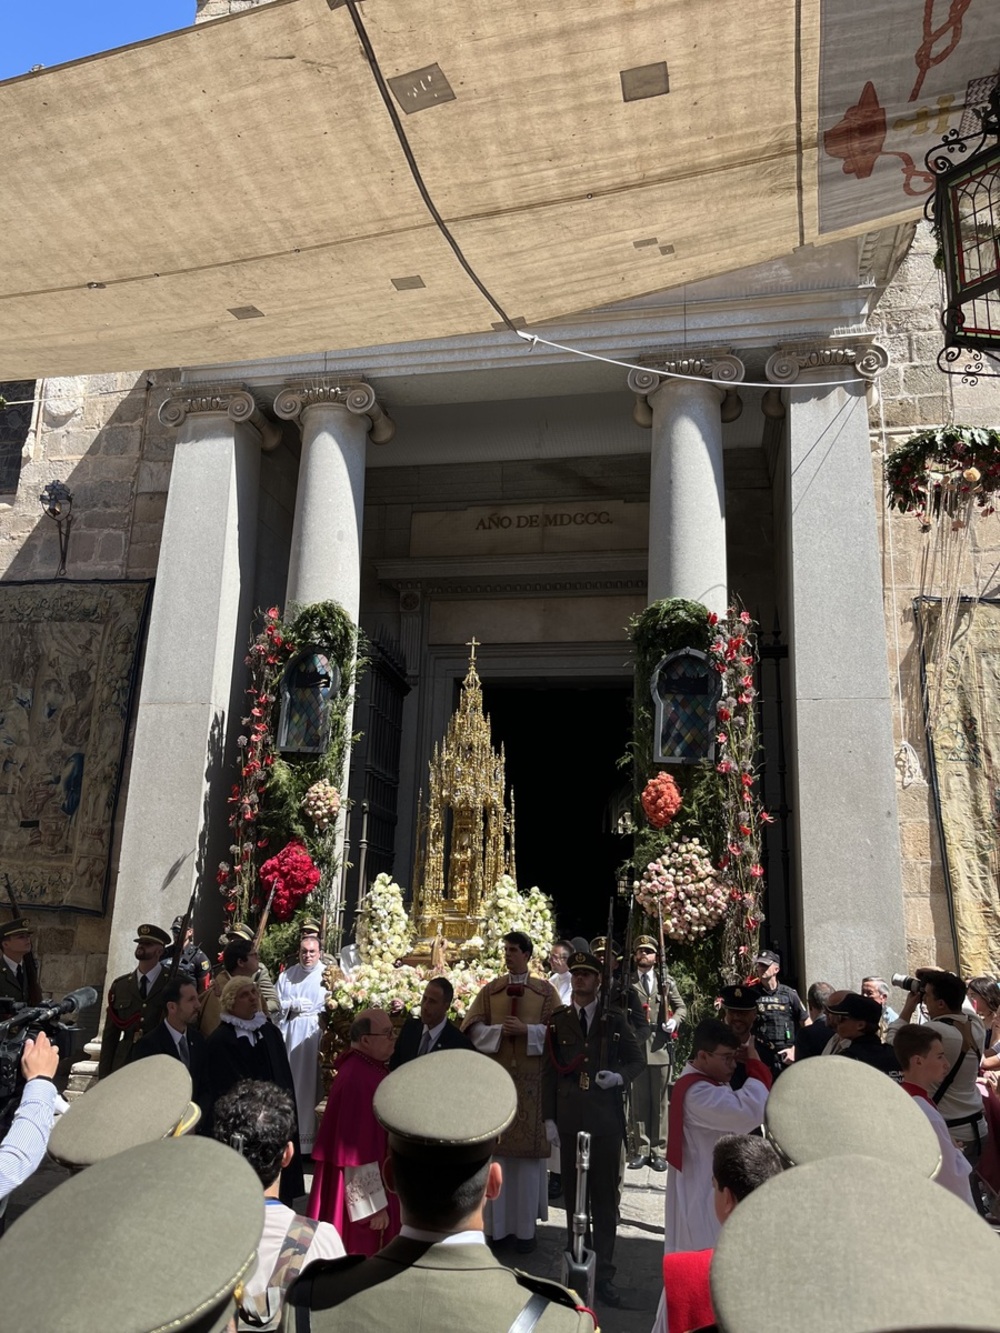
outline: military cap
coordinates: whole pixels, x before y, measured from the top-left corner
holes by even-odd
[[[646,935],[641,935],[635,940],[633,952],[637,951],[641,948],[647,948],[659,953],[659,944],[653,937]]]
[[[744,1011],[755,1010],[762,992],[758,985],[731,985],[721,988],[720,995],[723,1008],[730,1011]]]
[[[380,1083],[373,1098],[374,1115],[388,1132],[390,1147],[405,1156],[424,1156],[443,1153],[453,1160],[484,1160],[493,1154],[502,1133],[511,1123],[517,1110],[516,1088],[508,1072],[491,1058],[474,1051],[446,1049],[430,1060],[413,1060],[402,1065]]]
[[[130,1062],[73,1101],[68,1111],[57,1120],[49,1140],[48,1151],[55,1160],[74,1170],[79,1170],[134,1146],[189,1133],[200,1120],[200,1108],[192,1102],[192,1081],[189,1071],[181,1060],[162,1054]]]
[[[769,966],[776,964],[780,966],[780,955],[776,952],[772,950],[763,950],[754,958],[754,963]]]
[[[319,935],[321,930],[320,924],[311,918],[305,918],[300,925],[300,939],[306,937]]]
[[[796,1062],[783,1072],[770,1092],[764,1112],[765,1133],[786,1161],[794,1166],[830,1157],[861,1153],[928,1178],[935,1176],[941,1164],[940,1146],[933,1127],[908,1094],[886,1073],[861,1062],[833,1056]]]
[[[4,922],[0,927],[0,940],[19,934],[32,932],[32,928],[25,918],[19,917],[12,920]]]
[[[996,1258],[997,1237],[971,1207],[933,1181],[879,1159],[861,1156],[843,1156],[801,1165],[773,1177],[743,1199],[720,1231],[710,1271],[711,1294],[718,1327],[725,1333],[803,1333],[881,1333],[885,1330],[996,1329],[996,1295],[990,1283],[970,1280],[966,1275],[992,1271]],[[921,1243],[894,1245],[890,1251],[872,1240],[872,1217],[884,1216],[888,1208],[893,1217],[905,1220],[908,1235]],[[816,1262],[816,1226],[820,1222],[824,1239],[836,1244],[836,1262]],[[805,1061],[805,1065],[835,1063],[833,1058]]]
[[[234,1150],[205,1137],[142,1144],[103,1160],[41,1198],[16,1221],[3,1239],[4,1260],[0,1267],[0,1308],[9,1329],[44,1329],[46,1333],[160,1333],[184,1329],[199,1333],[222,1333],[234,1311],[233,1292],[254,1264],[264,1222],[264,1200],[259,1178]],[[192,1214],[192,1189],[197,1191],[197,1209]]]
[[[604,970],[601,964],[593,953],[580,950],[570,955],[567,966],[569,971],[591,971],[600,976]]]
[[[590,950],[592,954],[606,953],[608,942],[607,937],[597,937],[590,941]],[[613,939],[610,941],[612,952],[615,958],[621,959],[621,951],[619,943]]]
[[[827,1003],[827,1011],[839,1017],[844,1017],[869,1023],[877,1026],[881,1020],[883,1013],[881,1005],[875,1000],[853,992],[847,992],[838,1000]]]
[[[250,926],[242,922],[235,922],[229,927],[225,933],[225,937],[228,942],[237,939],[243,939],[253,943],[255,935]]]
[[[166,947],[173,943],[172,937],[164,930],[156,925],[144,924],[138,927],[134,943],[150,943],[159,944]]]

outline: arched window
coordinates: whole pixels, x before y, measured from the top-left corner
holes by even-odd
[[[721,692],[721,677],[711,666],[706,654],[694,649],[681,649],[663,657],[653,671],[650,687],[654,705],[654,761],[658,763],[692,763],[715,758],[716,710]]]
[[[280,711],[277,748],[284,753],[324,753],[330,740],[332,703],[339,693],[341,678],[340,668],[316,645],[307,645],[290,660],[282,675],[280,690]]]

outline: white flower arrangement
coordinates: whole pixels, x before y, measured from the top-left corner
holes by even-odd
[[[410,952],[413,942],[413,928],[404,906],[402,889],[384,872],[376,878],[357,917],[356,928],[356,941],[363,962],[377,968],[390,968]]]
[[[731,887],[721,872],[714,867],[699,839],[684,837],[665,846],[658,859],[649,863],[635,887],[636,899],[655,922],[661,912],[664,935],[672,940],[686,942],[703,937],[721,921],[727,909]]]
[[[503,937],[513,931],[522,931],[531,939],[534,947],[533,959],[544,960],[550,949],[555,935],[554,914],[551,899],[535,885],[524,896],[519,892],[512,876],[504,875],[498,881],[492,892],[486,895],[482,907],[484,918],[482,933],[482,948],[477,965],[489,976],[495,976],[504,970],[503,953]]]

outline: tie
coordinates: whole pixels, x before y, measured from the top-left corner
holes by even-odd
[[[190,1054],[187,1034],[184,1034],[176,1045],[181,1059],[190,1070]]]
[[[16,983],[19,989],[23,992],[24,988],[24,971],[22,965],[18,964],[16,968]]]
[[[425,1027],[421,1039],[417,1054],[421,1056],[429,1052],[431,1042],[431,1037],[430,1030]]]
[[[148,987],[148,981],[146,975],[144,974],[140,977],[139,986],[140,994],[143,1000],[147,999]]]
[[[647,972],[642,975],[643,986],[647,996],[651,996],[652,991],[650,974]]]
[[[578,1019],[585,1039],[587,1038],[588,1030],[588,1024],[586,1011],[583,1007],[578,1010]]]

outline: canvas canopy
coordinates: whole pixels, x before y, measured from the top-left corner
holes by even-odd
[[[918,215],[930,186],[922,156],[977,95],[982,102],[1000,57],[1000,7],[992,0],[798,0],[564,0],[557,5],[487,0],[280,0],[248,12],[0,85],[5,167],[0,207],[0,379],[246,360],[482,332],[510,321],[536,328],[541,322],[704,278]],[[477,288],[432,214],[429,201],[495,306]],[[376,70],[384,76],[397,127],[380,92]]]

